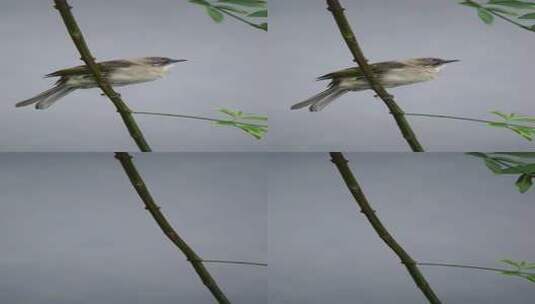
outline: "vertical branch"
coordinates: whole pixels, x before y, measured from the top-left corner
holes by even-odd
[[[332,13],[342,35],[346,43],[354,58],[355,63],[357,63],[368,81],[371,87],[384,102],[393,116],[403,136],[411,148],[413,152],[423,152],[424,150],[417,138],[410,125],[406,119],[402,110],[395,101],[393,95],[390,95],[379,82],[371,70],[354,34],[348,21],[344,13],[344,9],[341,5],[338,0],[327,0],[328,10]]]
[[[202,260],[196,253],[178,234],[167,220],[154,200],[143,180],[132,161],[130,154],[126,152],[116,152],[115,156],[121,164],[131,183],[145,205],[145,207],[150,213],[168,239],[183,253],[191,264],[203,283],[210,291],[219,304],[231,304],[227,298],[214,279],[203,264]]]
[[[71,7],[66,0],[54,0],[55,7],[59,12],[72,39],[81,56],[81,60],[83,60],[93,75],[98,85],[106,96],[110,99],[115,106],[129,132],[130,135],[134,140],[139,148],[143,152],[150,152],[151,148],[145,139],[141,130],[133,117],[129,108],[118,93],[114,91],[110,84],[108,82],[102,75],[86,43],[82,33],[76,21],[71,12]]]
[[[361,211],[366,217],[378,235],[386,244],[400,259],[402,264],[404,264],[415,283],[431,304],[440,304],[441,302],[432,289],[419,269],[416,262],[401,246],[393,237],[384,226],[369,203],[366,197],[348,165],[348,161],[344,157],[342,153],[338,152],[331,152],[330,154],[333,162],[339,171],[346,185],[361,209]]]

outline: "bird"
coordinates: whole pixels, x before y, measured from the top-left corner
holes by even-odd
[[[156,80],[166,75],[171,67],[178,62],[188,61],[184,59],[173,59],[165,57],[143,57],[141,58],[125,59],[105,61],[97,63],[99,69],[103,77],[113,86],[122,86],[152,81]],[[82,65],[74,67],[60,70],[45,75],[45,78],[50,77],[59,77],[59,79],[52,88],[41,93],[31,98],[19,102],[14,105],[17,107],[22,107],[34,104],[36,109],[41,110],[46,109],[53,105],[56,101],[78,89],[86,89],[99,87],[92,73],[86,65]]]
[[[369,66],[381,85],[386,88],[391,88],[423,82],[435,79],[442,68],[447,64],[460,61],[456,59],[452,60],[446,60],[438,58],[415,58],[399,61],[388,61],[371,64]],[[316,80],[331,80],[328,88],[324,91],[292,106],[292,110],[308,107],[311,112],[317,112],[322,110],[328,105],[341,96],[351,91],[361,91],[371,89],[371,87],[360,67],[353,67],[333,72],[320,77]]]

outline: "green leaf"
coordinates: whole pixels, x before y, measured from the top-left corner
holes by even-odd
[[[535,19],[535,13],[527,13],[529,14],[525,14],[517,18],[522,19]]]
[[[529,141],[531,141],[533,140],[533,136],[535,133],[535,128],[527,127],[507,126],[507,128],[513,131],[518,134],[524,138]]]
[[[230,11],[236,13],[244,15],[248,14],[248,11],[242,9],[236,8],[232,6],[226,5],[215,5],[214,7],[224,10]]]
[[[268,119],[268,117],[264,116],[254,115],[246,114],[241,117],[241,119],[246,120],[252,120],[263,121],[267,121]]]
[[[493,21],[494,20],[494,16],[486,9],[482,8],[478,8],[478,15],[482,21],[486,24],[491,24]]]
[[[247,16],[249,17],[258,17],[263,18],[268,17],[268,11],[267,9],[265,10],[260,10],[252,13]]]
[[[259,26],[262,30],[267,31],[268,31],[268,23],[262,23],[260,24],[259,25]]]
[[[499,116],[505,120],[508,120],[510,116],[509,114],[498,111],[491,111],[493,112],[489,112],[491,113]]]
[[[513,16],[518,16],[518,14],[513,12],[511,12],[501,8],[489,7],[484,7],[488,10],[491,11],[508,15]]]
[[[266,1],[260,0],[218,0],[219,3],[226,3],[243,6],[252,7],[266,7]]]
[[[487,3],[494,5],[496,5],[525,9],[533,8],[535,7],[535,3],[531,2],[527,2],[514,0],[491,0]]]
[[[533,179],[533,177],[527,174],[524,174],[520,176],[516,182],[516,185],[519,191],[519,192],[524,193],[528,191],[531,187],[533,184],[532,177]]]
[[[500,260],[500,262],[511,265],[512,266],[519,268],[517,267],[519,267],[519,263],[510,259],[504,259]]]
[[[228,109],[222,108],[218,110],[218,111],[228,115],[232,117],[236,118],[240,115],[240,111],[233,111]]]
[[[505,169],[502,170],[502,173],[505,174],[535,174],[535,164],[529,164],[525,165],[521,165]]]
[[[211,18],[217,23],[221,23],[223,21],[224,17],[224,16],[221,12],[214,8],[210,6],[206,6],[206,11]]]
[[[519,165],[526,165],[526,163],[521,161],[505,157],[493,156],[492,155],[492,159],[497,160],[495,161],[500,161],[509,163]]]
[[[464,5],[470,7],[478,8],[480,7],[479,5],[472,2],[466,1],[462,1],[464,2],[460,2],[459,4]]]
[[[510,120],[514,121],[523,122],[531,122],[535,123],[535,116],[521,115],[515,115],[515,116],[510,119]]]
[[[502,169],[499,163],[491,158],[488,158],[484,160],[485,165],[495,174],[500,174],[502,173]]]
[[[210,6],[210,3],[206,2],[208,1],[202,0],[189,0],[190,3],[192,3],[204,6]]]
[[[517,157],[526,158],[535,158],[535,152],[496,152],[495,154],[505,155],[509,155]]]
[[[509,276],[517,276],[520,274],[516,271],[503,271],[499,273],[501,273],[501,274]]]

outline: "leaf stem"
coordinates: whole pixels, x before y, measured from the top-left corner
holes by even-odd
[[[211,260],[203,259],[198,262],[209,263],[213,263],[228,264],[247,265],[254,266],[258,266],[267,267],[268,265],[267,263],[249,262],[245,261],[241,261],[221,260]]]
[[[345,41],[354,58],[354,62],[358,64],[364,76],[365,76],[371,87],[383,101],[394,118],[404,138],[407,142],[413,152],[424,152],[424,151],[409,123],[406,119],[402,110],[394,100],[394,96],[388,93],[384,87],[380,84],[367,62],[362,50],[359,45],[355,35],[344,13],[344,9],[338,0],[327,0],[328,9],[332,14]]]
[[[484,267],[468,265],[453,264],[441,263],[433,263],[421,262],[417,262],[418,265],[423,266],[435,266],[442,267],[459,268],[470,269],[481,270],[499,272],[514,272],[520,274],[529,275],[533,275],[533,273],[524,272],[507,269],[498,268]]]
[[[446,115],[428,114],[416,113],[405,113],[407,112],[403,113],[407,116],[423,117],[440,118],[458,120],[468,121],[475,122],[490,124],[497,123],[502,123],[508,126],[515,127],[527,127],[523,125],[513,124],[505,122],[492,121],[488,120],[476,119],[471,118],[454,116]]]
[[[137,123],[131,114],[131,111],[118,93],[114,91],[112,87],[101,73],[92,54],[89,49],[81,31],[74,17],[71,12],[71,7],[66,0],[54,0],[55,6],[54,6],[59,12],[70,35],[83,60],[90,71],[93,75],[98,85],[106,96],[108,97],[115,106],[129,132],[130,136],[133,138],[139,149],[143,152],[150,152],[151,148],[145,139],[143,134]]]
[[[268,126],[269,125],[245,123],[237,121],[218,119],[211,118],[198,116],[187,115],[177,114],[159,113],[155,112],[135,111],[132,111],[131,114],[144,115],[158,116],[173,117],[191,119],[208,121],[224,123],[227,122],[232,122],[239,125],[255,127],[263,127],[267,128]]]

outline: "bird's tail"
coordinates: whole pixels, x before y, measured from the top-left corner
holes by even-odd
[[[34,104],[36,109],[45,109],[49,107],[58,100],[68,94],[75,90],[75,88],[70,87],[60,84],[48,90],[43,92],[36,96],[26,100],[16,103],[15,107],[22,107]]]
[[[339,97],[348,92],[346,89],[342,89],[336,86],[332,86],[324,91],[302,102],[296,104],[291,107],[292,110],[299,109],[309,106],[309,110],[313,112],[320,111],[332,102]]]

